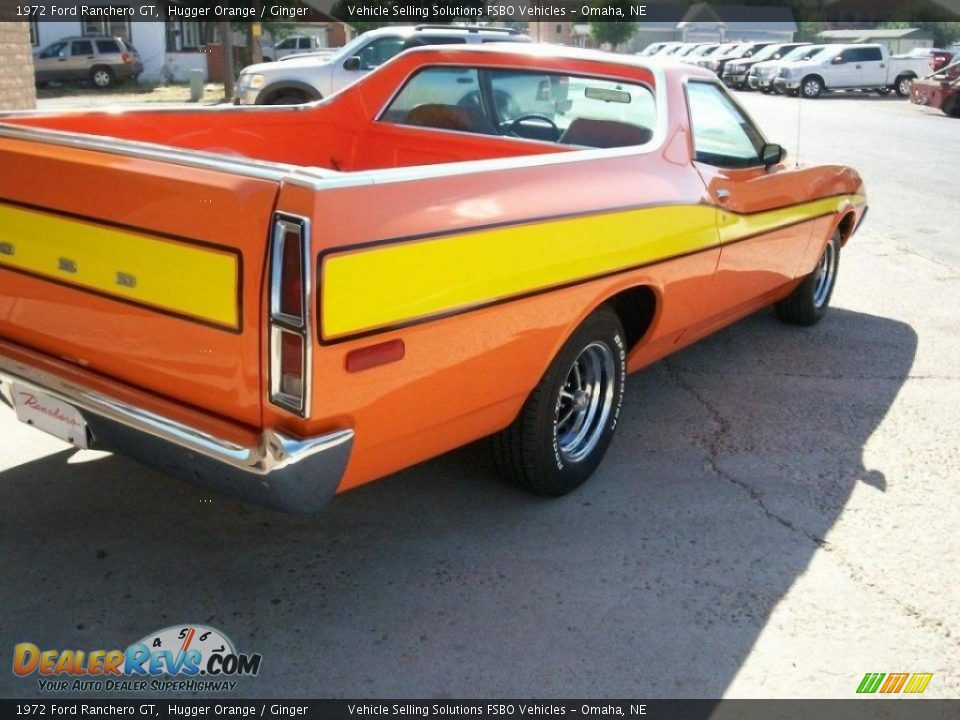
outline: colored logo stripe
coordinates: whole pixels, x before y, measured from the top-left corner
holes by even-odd
[[[923,693],[933,676],[933,673],[914,673],[907,684],[903,691],[905,693],[912,693],[916,694]]]
[[[239,285],[239,256],[232,252],[122,229],[98,223],[0,203],[0,266],[48,278],[57,282],[232,329],[239,329],[238,289]]]
[[[881,681],[885,678],[885,673],[867,673],[864,677],[856,692],[859,693],[875,693],[880,686]]]
[[[473,308],[509,298],[585,280],[703,250],[835,212],[846,203],[863,201],[855,196],[838,196],[753,215],[723,214],[718,233],[718,211],[707,205],[663,206],[620,211],[468,231],[452,235],[376,244],[326,256],[321,271],[321,314],[324,339],[334,339]]]
[[[884,673],[866,673],[856,691],[859,694],[871,694],[875,693],[888,694],[907,693],[916,694],[923,693],[933,677],[933,673],[892,673],[888,675]]]

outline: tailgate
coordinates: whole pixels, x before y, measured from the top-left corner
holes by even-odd
[[[271,216],[279,185],[276,177],[229,162],[172,163],[159,159],[0,137],[0,333],[0,337],[158,394],[255,426],[261,423],[261,288]]]

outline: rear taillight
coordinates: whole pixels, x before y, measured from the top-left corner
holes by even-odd
[[[131,62],[131,57],[130,53],[125,52],[121,54],[121,58],[123,63],[127,63]]]
[[[311,342],[310,325],[306,299],[309,292],[309,244],[308,221],[304,218],[276,214],[271,241],[269,302],[270,311],[270,401],[276,405],[292,411],[304,417],[309,414]]]

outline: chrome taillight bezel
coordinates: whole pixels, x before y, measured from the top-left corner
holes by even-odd
[[[310,270],[312,262],[309,219],[284,213],[275,213],[272,226],[271,239],[268,298],[269,308],[269,397],[270,403],[304,418],[310,415],[311,403],[312,336],[310,304],[309,299],[312,293],[311,274]],[[298,234],[301,249],[300,264],[301,295],[299,317],[282,312],[281,296],[282,290],[284,245],[290,232]],[[281,388],[283,366],[282,339],[284,333],[297,334],[302,340],[302,364],[301,391],[299,396],[284,392]]]

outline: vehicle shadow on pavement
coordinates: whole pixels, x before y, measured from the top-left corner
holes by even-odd
[[[764,311],[632,377],[617,437],[595,477],[575,494],[551,501],[530,497],[497,481],[481,442],[337,498],[323,515],[311,518],[290,517],[209,495],[120,457],[67,466],[68,451],[1,472],[0,649],[28,640],[44,648],[123,648],[154,630],[180,623],[206,623],[223,631],[242,652],[263,654],[260,676],[241,680],[235,695],[311,697],[720,697],[743,664],[774,608],[819,551],[857,482],[882,490],[897,479],[863,465],[862,448],[888,412],[911,369],[918,342],[912,327],[894,320],[835,308],[821,325],[808,329],[787,328]],[[0,672],[0,696],[37,696],[36,676],[24,679]]]

